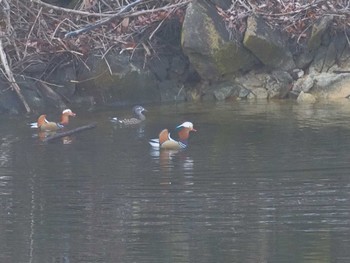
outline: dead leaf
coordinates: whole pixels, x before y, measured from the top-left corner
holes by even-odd
[[[128,29],[129,23],[129,19],[130,21],[129,17],[127,17],[123,19],[121,23],[122,27],[126,29],[127,27]]]

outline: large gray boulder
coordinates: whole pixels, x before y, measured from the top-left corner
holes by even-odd
[[[285,98],[290,90],[291,84],[293,80],[291,76],[288,72],[279,70],[272,71],[271,73],[265,72],[252,71],[235,79],[235,83],[241,87],[241,93],[245,90],[249,92],[245,92],[246,98],[250,99],[252,98],[256,99],[267,98],[271,99],[278,98]]]
[[[293,90],[297,92],[307,92],[312,94],[316,97],[320,99],[327,99],[331,100],[344,98],[348,98],[350,95],[350,73],[344,73],[340,74],[332,73],[318,73],[316,74],[311,74],[307,75],[300,79],[296,82],[294,84]]]
[[[335,99],[346,98],[350,96],[350,73],[339,74],[331,73],[322,73],[314,76],[314,85],[311,91],[311,93],[321,98],[326,99]]]
[[[240,88],[237,84],[229,82],[225,82],[218,84],[216,88],[213,92],[213,94],[216,100],[221,101],[228,99],[231,97],[238,97],[239,95]]]
[[[331,15],[326,15],[328,16],[324,16],[321,18],[313,25],[311,35],[308,41],[308,48],[311,50],[315,50],[319,47],[321,46],[323,36],[327,30],[333,19],[333,16]]]
[[[178,83],[172,80],[164,80],[159,83],[159,90],[162,103],[163,102],[183,101],[187,100],[186,99],[186,90]]]
[[[272,30],[266,23],[262,18],[256,17],[249,17],[247,23],[247,29],[245,33],[243,42],[245,47],[251,51],[263,64],[271,68],[276,69],[290,70],[296,67],[291,53],[288,49],[285,41],[283,40],[281,32],[277,32]]]
[[[304,103],[302,104],[308,103],[312,104],[316,102],[317,100],[315,96],[309,93],[305,93],[302,91],[297,98],[297,102],[300,103]]]
[[[224,78],[229,78],[240,70],[249,70],[254,64],[258,63],[255,57],[237,41],[231,41],[221,17],[219,17],[214,7],[208,1],[202,0],[198,0],[190,3],[187,8],[182,31],[182,37],[181,41],[183,50],[188,57],[191,63],[202,79],[207,80],[216,80]]]
[[[326,72],[331,73],[334,71],[350,71],[350,50],[345,34],[339,34],[334,36],[329,45],[323,45],[318,48],[316,55],[314,59],[309,68],[309,73],[313,74]]]

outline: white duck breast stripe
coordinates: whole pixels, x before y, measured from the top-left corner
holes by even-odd
[[[178,142],[181,148],[186,148],[187,146],[187,145],[179,141],[180,142]]]
[[[168,135],[168,139],[172,141],[176,141],[175,140],[171,138],[170,133]]]

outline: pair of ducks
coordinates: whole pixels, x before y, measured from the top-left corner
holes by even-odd
[[[31,128],[37,128],[41,131],[45,132],[56,131],[63,128],[68,125],[69,121],[69,117],[75,117],[76,113],[72,112],[72,110],[68,109],[66,109],[62,112],[61,117],[61,121],[57,123],[58,122],[53,122],[49,121],[45,118],[48,116],[44,114],[39,116],[37,122],[34,122],[30,124]],[[137,124],[145,120],[146,119],[142,112],[147,111],[141,106],[136,106],[133,108],[133,112],[135,116],[135,117],[128,119],[123,119],[119,120],[119,119],[115,117],[111,119],[112,122],[126,125],[130,125]]]
[[[155,149],[162,149],[177,150],[186,148],[188,145],[188,140],[190,132],[194,131],[195,133],[196,130],[191,122],[186,121],[176,127],[178,134],[178,140],[171,139],[168,129],[163,129],[159,134],[158,138],[152,139],[148,143]],[[62,112],[61,119],[60,123],[52,122],[48,121],[45,114],[39,117],[36,123],[31,123],[31,128],[37,128],[41,131],[56,131],[63,128],[68,125],[69,121],[69,117],[74,117],[77,115],[69,109],[67,109]],[[126,125],[134,125],[143,122],[146,118],[143,113],[147,110],[141,106],[134,106],[133,109],[134,118],[124,119],[112,118],[111,121],[115,123]]]

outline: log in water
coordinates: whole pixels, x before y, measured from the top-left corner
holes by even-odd
[[[91,123],[91,124],[83,126],[67,131],[56,134],[48,137],[44,139],[43,138],[43,142],[47,142],[60,138],[76,133],[86,130],[91,129],[96,127],[98,125],[95,123]]]

